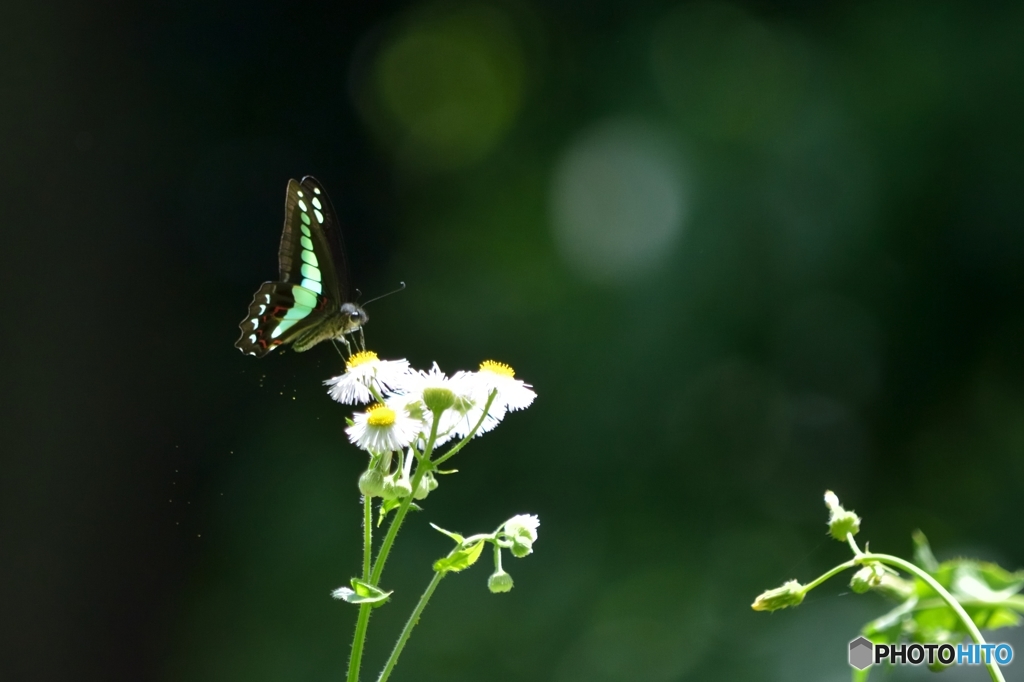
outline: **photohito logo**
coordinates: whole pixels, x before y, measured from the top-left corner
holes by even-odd
[[[944,665],[982,665],[994,662],[999,665],[1007,665],[1013,660],[1013,649],[1011,645],[1004,643],[970,644],[959,644],[955,646],[951,644],[874,644],[862,635],[849,643],[849,664],[859,670],[863,670],[871,665],[886,662],[893,664],[907,664],[914,665],[940,663]]]

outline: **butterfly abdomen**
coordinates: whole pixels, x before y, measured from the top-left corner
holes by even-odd
[[[303,352],[323,341],[334,339],[342,340],[345,335],[358,330],[367,318],[362,309],[352,304],[347,304],[339,311],[335,311],[324,316],[320,323],[303,330],[291,343],[296,352]]]
[[[297,352],[303,352],[323,341],[341,337],[344,333],[344,324],[339,313],[332,313],[324,318],[320,323],[304,330],[293,340],[292,347]]]

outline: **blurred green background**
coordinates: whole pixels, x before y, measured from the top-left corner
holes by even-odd
[[[487,594],[485,564],[442,582],[393,680],[552,680],[556,682],[715,680],[847,680],[846,643],[888,604],[830,583],[794,612],[752,613],[752,598],[790,578],[808,580],[849,555],[825,536],[825,488],[862,515],[872,549],[909,555],[911,529],[924,529],[940,558],[969,553],[1015,569],[1024,564],[1020,507],[1024,481],[1024,13],[1021,3],[552,1],[316,3],[188,1],[166,4],[111,2],[4,8],[2,133],[5,399],[0,500],[0,677],[6,680],[341,680],[356,610],[328,597],[358,571],[360,510],[355,483],[365,459],[343,436],[345,409],[330,401],[319,383],[341,369],[330,347],[254,360],[235,351],[236,326],[259,282],[274,278],[286,180],[312,173],[329,189],[343,222],[355,284],[369,297],[407,281],[408,291],[371,305],[367,341],[382,355],[455,372],[491,357],[511,364],[540,397],[456,458],[457,469],[404,528],[383,585],[396,595],[372,620],[364,679],[372,679],[447,542],[427,522],[468,533],[490,529],[514,513],[539,513],[542,523],[535,555],[507,564],[517,584],[511,595]],[[944,680],[986,679],[983,670],[946,672]],[[930,673],[906,669],[886,679],[921,679]],[[1020,632],[998,633],[1024,651]]]

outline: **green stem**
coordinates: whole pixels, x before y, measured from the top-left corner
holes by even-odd
[[[957,615],[976,644],[984,644],[985,640],[977,626],[958,601],[931,575],[912,563],[892,555],[868,553],[862,553],[853,560],[859,564],[864,564],[874,561],[897,567],[913,575],[928,584]],[[1005,682],[998,665],[991,660],[985,665],[993,682]]]
[[[372,545],[372,498],[368,496],[364,495],[364,538],[363,571],[362,578],[364,582],[368,582],[370,577]]]
[[[476,424],[473,428],[462,440],[434,462],[435,465],[439,465],[452,457],[459,451],[473,438],[488,415],[489,409],[497,395],[497,390],[493,389],[490,393],[487,401],[483,409],[481,416]]]
[[[434,576],[419,600],[408,620],[390,656],[378,678],[377,682],[385,682],[393,670],[404,647],[411,635],[412,630],[418,622],[421,615],[436,588],[447,572],[435,572]]]
[[[361,658],[370,614],[372,607],[370,604],[360,604],[356,627],[353,640],[352,650],[349,661],[349,666],[347,678],[347,682],[357,682],[361,663]]]
[[[815,588],[837,574],[854,567],[860,562],[855,558],[833,568],[810,583],[804,586],[804,594]]]
[[[347,682],[357,682],[360,667],[364,641],[372,606],[368,604],[360,604],[347,675]],[[364,519],[363,568],[362,577],[363,582],[370,582],[372,545],[372,498],[364,495]]]
[[[370,581],[372,585],[377,585],[392,546],[413,500],[413,495],[409,495],[403,499],[389,528],[374,563]],[[440,415],[435,415],[432,423],[430,436],[423,457],[418,463],[411,484],[412,492],[416,492],[419,483],[426,471],[433,467],[430,460],[440,420]]]
[[[833,568],[804,587],[805,594],[830,578],[850,568],[875,562],[897,567],[927,583],[939,596],[946,605],[953,610],[961,621],[975,643],[984,645],[985,641],[977,626],[958,600],[951,594],[932,576],[913,563],[892,555],[862,552],[851,534],[847,534],[847,541],[855,555],[853,559]],[[985,664],[993,682],[1005,682],[998,665],[992,660]]]
[[[386,560],[401,525],[410,507],[412,499],[411,494],[403,500],[392,521],[371,569],[366,571],[369,584],[377,586],[379,582]],[[372,605],[361,603],[354,635],[348,673],[347,682],[358,682],[362,654]],[[417,467],[412,483],[412,489],[415,491],[420,480],[429,466],[429,456],[436,438],[440,415],[435,415],[423,461]],[[364,560],[364,569],[368,561]]]
[[[422,457],[418,461],[411,485],[413,491],[417,490],[420,481],[427,471],[432,469],[458,452],[476,433],[484,421],[497,394],[497,390],[492,390],[477,423],[467,436],[435,462],[430,462],[437,435],[441,414],[434,414],[430,435]],[[403,499],[390,525],[369,573],[368,582],[372,585],[378,585],[388,556],[413,500],[412,495]],[[357,682],[369,619],[372,606],[368,604],[362,604],[359,611],[349,664],[347,682]],[[413,618],[407,626],[392,655],[394,661],[390,661],[383,674],[385,678],[393,667],[419,613],[425,605],[439,579],[437,575],[414,612]],[[364,557],[364,575],[367,562]]]

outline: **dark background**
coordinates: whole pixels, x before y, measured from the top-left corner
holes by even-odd
[[[6,680],[341,680],[356,611],[328,596],[359,569],[358,451],[344,440],[345,409],[329,400],[319,383],[341,369],[330,347],[254,360],[231,347],[253,290],[274,275],[286,179],[314,173],[330,191],[343,221],[355,283],[369,297],[407,281],[408,291],[371,305],[367,340],[381,355],[454,371],[496,357],[537,388],[537,403],[455,458],[457,469],[405,528],[384,580],[396,597],[374,617],[363,678],[372,680],[446,541],[426,521],[467,533],[487,530],[514,513],[535,512],[543,519],[535,555],[506,564],[517,583],[511,595],[489,595],[482,566],[444,581],[396,671],[395,680],[846,680],[845,646],[863,623],[889,607],[876,597],[851,595],[840,578],[796,610],[766,615],[748,609],[756,593],[792,577],[807,581],[849,554],[824,536],[826,487],[861,514],[871,548],[909,555],[911,529],[923,528],[941,558],[967,553],[1017,568],[1024,564],[1019,501],[1024,488],[1024,40],[1021,3],[515,2],[232,3],[205,2],[7,5],[2,38],[3,440],[0,479],[0,677]],[[943,679],[985,679],[974,669],[948,672]]]

